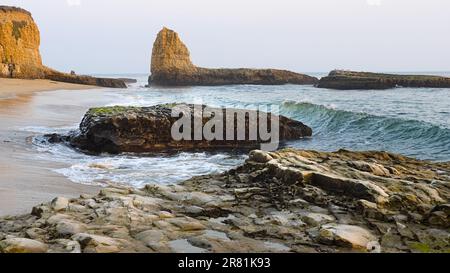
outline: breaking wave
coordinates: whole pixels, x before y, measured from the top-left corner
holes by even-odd
[[[342,148],[346,148],[354,150],[381,149],[395,152],[424,159],[442,160],[445,161],[450,160],[450,129],[422,121],[388,117],[373,115],[361,112],[354,112],[336,109],[333,107],[306,102],[284,101],[280,110],[282,114],[302,121],[314,129],[314,139],[308,143],[313,146],[312,148],[320,148],[328,150],[336,150]],[[307,142],[302,142],[298,145],[292,145],[303,147],[308,146]]]

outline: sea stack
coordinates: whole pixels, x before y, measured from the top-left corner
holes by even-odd
[[[321,78],[317,87],[341,90],[368,90],[373,89],[377,90],[384,89],[388,89],[397,87],[430,88],[450,88],[450,78],[438,76],[420,75],[406,75],[388,74],[364,72],[359,72],[340,70],[335,70],[330,72],[328,76]]]
[[[244,68],[238,69],[210,69],[198,67],[192,63],[189,50],[181,40],[176,32],[167,28],[163,28],[158,34],[153,46],[151,65],[151,75],[149,78],[149,84],[168,86],[179,86],[202,85],[206,86],[240,84],[272,85],[289,84],[314,84],[318,82],[318,79],[310,76],[283,70],[269,69],[248,69]]]
[[[109,87],[126,88],[126,84],[120,80],[104,78],[96,78],[88,76],[81,76],[68,74],[56,71],[43,65],[39,49],[40,45],[40,34],[39,29],[32,17],[31,13],[21,8],[5,6],[0,6],[0,77],[7,78],[34,79],[46,79],[65,82]]]

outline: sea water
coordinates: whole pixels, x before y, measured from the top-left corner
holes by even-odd
[[[252,108],[256,105],[277,105],[281,114],[304,123],[313,129],[313,137],[289,142],[284,145],[290,147],[328,151],[335,151],[340,149],[359,150],[382,150],[433,161],[450,161],[450,89],[410,88],[398,88],[387,90],[367,90],[341,91],[315,88],[311,86],[288,85],[270,86],[241,85],[206,87],[146,87],[147,75],[110,75],[117,77],[129,77],[138,79],[137,83],[130,85],[128,89],[102,89],[102,101],[97,104],[91,101],[90,105],[103,106],[109,105],[140,106],[148,106],[166,103],[201,103],[217,107]],[[21,129],[33,134],[32,147],[36,160],[54,160],[66,166],[51,170],[62,174],[74,182],[89,184],[106,184],[111,182],[139,187],[149,183],[174,183],[185,180],[193,176],[223,172],[241,164],[246,158],[246,154],[232,153],[193,153],[185,152],[171,155],[161,154],[151,154],[141,155],[133,154],[111,155],[106,154],[95,156],[86,155],[61,144],[46,144],[40,137],[46,133],[65,133],[76,128],[78,122],[71,124],[61,124],[57,126],[28,126]],[[78,96],[90,97],[89,90]],[[59,111],[64,111],[64,105],[58,105]]]

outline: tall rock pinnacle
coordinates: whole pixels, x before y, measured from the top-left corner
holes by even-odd
[[[195,67],[192,63],[190,57],[190,53],[186,45],[182,42],[177,33],[169,29],[164,27],[158,34],[158,36],[154,44],[153,48],[151,66],[151,70],[152,74],[155,74],[167,72],[174,72],[178,71],[195,72]]]

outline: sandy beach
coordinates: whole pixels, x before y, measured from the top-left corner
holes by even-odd
[[[84,107],[74,109],[67,109],[67,113],[58,115],[58,109],[48,109],[62,104],[62,102],[52,98],[53,95],[48,93],[56,93],[55,97],[63,99],[70,93],[72,103],[79,97],[87,92],[101,92],[99,87],[63,83],[46,80],[28,80],[0,78],[0,122],[1,126],[0,131],[0,180],[0,215],[8,215],[29,212],[30,207],[58,196],[76,197],[83,193],[94,193],[98,191],[98,187],[76,184],[59,174],[52,172],[51,168],[57,168],[44,160],[36,160],[32,155],[31,134],[20,129],[27,126],[52,125],[64,124],[68,122],[75,122],[84,111]]]
[[[59,82],[52,81],[48,80],[30,80],[16,79],[0,78],[0,99],[11,98],[18,96],[27,95],[31,94],[35,92],[43,91],[62,90],[81,90],[86,89],[99,88],[94,86],[74,84]]]

